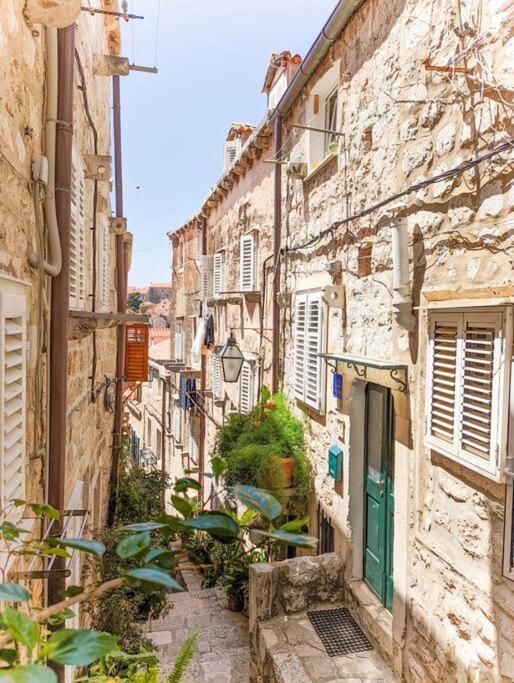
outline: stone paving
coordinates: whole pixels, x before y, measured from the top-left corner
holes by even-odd
[[[148,636],[157,646],[162,669],[167,673],[171,670],[177,653],[185,639],[197,627],[200,632],[195,655],[182,683],[249,683],[249,650],[248,619],[240,613],[231,612],[227,609],[225,594],[215,589],[201,589],[202,575],[194,568],[188,569],[181,567],[181,572],[188,591],[169,595],[172,608],[166,618],[150,621]]]

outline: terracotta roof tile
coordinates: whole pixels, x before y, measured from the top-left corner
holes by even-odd
[[[291,63],[297,65],[301,64],[303,60],[299,54],[292,56],[289,51],[284,51],[280,53],[272,53],[269,66],[266,75],[262,91],[268,94],[272,87],[278,67],[285,66]]]

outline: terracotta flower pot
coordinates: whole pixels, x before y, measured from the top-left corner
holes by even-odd
[[[282,467],[284,478],[284,484],[285,488],[291,488],[293,481],[293,458],[289,457],[281,458],[282,463]]]

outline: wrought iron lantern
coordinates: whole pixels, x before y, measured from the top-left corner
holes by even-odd
[[[221,361],[224,382],[234,383],[238,381],[244,361],[244,357],[240,349],[232,332],[219,353],[219,357]]]

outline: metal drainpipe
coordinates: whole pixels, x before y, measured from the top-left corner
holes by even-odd
[[[121,433],[123,402],[123,380],[125,360],[125,325],[117,325],[117,334],[116,386],[111,469],[110,482],[110,494],[108,516],[109,525],[113,523],[116,509],[117,488],[119,475],[119,461],[122,442]],[[113,76],[113,121],[115,188],[115,209],[116,217],[123,217],[123,194],[122,171],[120,87],[120,76]],[[120,314],[126,311],[126,293],[127,283],[125,267],[126,257],[123,235],[116,235],[117,303],[117,310]]]
[[[200,487],[199,498],[201,503],[203,503],[204,497],[205,460],[205,443],[206,429],[205,406],[206,376],[206,356],[202,352],[201,357],[200,399],[204,401],[203,410],[200,411],[199,440],[199,477]],[[202,243],[202,255],[207,255],[207,228],[205,215],[201,219]]]
[[[55,190],[56,210],[62,257],[62,268],[53,280],[51,302],[50,349],[49,436],[48,488],[47,499],[49,504],[60,511],[64,510],[65,500],[67,423],[67,387],[69,296],[69,264],[71,207],[70,198],[72,161],[75,25],[58,30],[58,94],[56,148],[56,175]],[[65,576],[61,573],[48,580],[48,604],[59,602],[59,592],[65,588]],[[52,569],[65,570],[65,559],[57,557]],[[60,681],[64,677],[63,668],[58,666],[57,671]],[[57,523],[57,533],[62,529],[62,518]]]
[[[274,221],[273,244],[274,267],[273,280],[272,325],[272,393],[278,392],[279,386],[279,365],[280,343],[279,331],[280,325],[280,310],[278,300],[278,295],[280,291],[281,223],[282,185],[282,168],[281,164],[275,164],[274,189]],[[276,160],[281,152],[282,142],[282,115],[278,113],[275,118],[274,127],[274,157]]]
[[[161,413],[161,471],[164,479],[166,472],[166,418],[168,377],[166,375],[163,379]],[[166,493],[164,485],[161,494],[161,498],[163,506],[165,505],[165,501]]]

